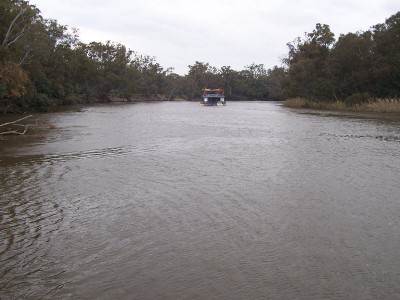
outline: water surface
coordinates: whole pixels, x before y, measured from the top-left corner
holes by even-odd
[[[320,113],[312,114],[282,107],[279,103],[251,102],[228,103],[226,107],[204,107],[189,102],[85,107],[82,111],[65,112],[46,115],[56,127],[40,139],[19,145],[0,143],[0,299],[256,299],[400,299],[400,123]]]

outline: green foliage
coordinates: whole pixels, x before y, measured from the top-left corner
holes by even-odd
[[[52,96],[52,85],[50,79],[44,76],[37,78],[36,82],[35,80],[35,85],[37,93],[44,94],[48,96]]]
[[[289,52],[284,61],[286,65],[288,75],[284,85],[283,94],[285,98],[300,97],[322,101],[330,101],[343,100],[349,106],[357,105],[369,98],[399,97],[400,91],[400,54],[398,50],[400,46],[400,12],[388,18],[385,23],[373,26],[371,30],[341,35],[336,43],[328,25],[317,24],[316,28],[312,33],[306,34],[304,39],[298,38],[292,43],[288,44]]]
[[[79,40],[78,30],[67,26],[58,24],[57,20],[44,20],[38,9],[28,1],[0,0],[0,111],[16,111],[30,107],[42,110],[46,110],[54,105],[101,101],[107,102],[116,99],[131,101],[138,99],[159,99],[161,95],[170,101],[176,98],[195,99],[200,97],[202,88],[224,88],[228,100],[282,100],[289,97],[300,97],[334,103],[339,99],[351,106],[364,101],[366,97],[397,97],[400,93],[400,12],[388,18],[384,24],[377,24],[368,31],[341,35],[337,41],[329,26],[318,23],[312,31],[288,44],[289,51],[282,67],[276,66],[269,70],[262,64],[253,63],[238,71],[228,66],[224,66],[219,69],[206,62],[195,61],[193,65],[188,65],[188,72],[184,77],[174,73],[172,68],[165,69],[151,56],[136,53],[121,44],[108,41],[104,43],[96,42],[85,44]]]
[[[315,29],[312,33],[308,33],[302,41],[299,37],[292,43],[288,43],[289,51],[288,57],[284,61],[288,68],[288,79],[286,83],[284,93],[286,97],[325,98],[330,89],[330,84],[327,78],[329,78],[329,69],[327,64],[331,45],[334,41],[334,35],[330,30],[328,25],[317,24]]]
[[[54,104],[54,102],[49,98],[47,94],[40,93],[36,95],[35,102],[35,106],[38,111],[45,112],[49,111],[50,109]]]

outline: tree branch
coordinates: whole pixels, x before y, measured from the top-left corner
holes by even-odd
[[[21,9],[14,19],[13,20],[10,25],[8,29],[4,39],[2,43],[2,46],[7,47],[9,46],[8,42],[8,38],[9,39],[15,23],[21,15],[22,15],[26,12],[27,8],[28,7],[21,7]],[[16,39],[18,39],[20,35],[12,42],[12,43],[16,41]],[[25,28],[26,27],[24,27],[23,32]],[[21,34],[22,35],[23,31]]]
[[[0,123],[0,127],[1,127],[14,124],[20,121],[24,120],[33,116],[34,115],[29,115],[14,121],[1,124]],[[24,124],[23,126],[25,126]]]
[[[27,28],[28,24],[24,26],[19,35],[16,36],[15,39],[7,43],[7,47],[8,47],[18,40],[24,33],[26,28]]]
[[[26,132],[29,126],[27,125],[23,125],[25,128],[23,132],[19,132],[16,130],[12,131],[0,132],[0,136],[5,135],[24,135]]]
[[[0,127],[6,126],[9,125],[24,127],[24,129],[22,132],[15,130],[10,130],[2,132],[0,132],[0,139],[1,141],[5,141],[5,140],[1,138],[1,136],[6,135],[24,135],[29,127],[29,125],[17,124],[17,122],[24,120],[28,118],[32,117],[32,115],[29,115],[14,121],[1,124],[0,123]]]
[[[22,58],[18,64],[18,66],[21,66],[24,62],[28,56],[29,54],[32,50],[33,49],[29,49],[26,53],[24,57]]]

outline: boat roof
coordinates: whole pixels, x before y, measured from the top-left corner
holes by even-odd
[[[206,88],[202,90],[203,92],[203,94],[224,94],[224,90],[222,89],[206,89]]]
[[[204,88],[203,91],[224,91],[224,90],[220,88],[216,89],[212,89]]]

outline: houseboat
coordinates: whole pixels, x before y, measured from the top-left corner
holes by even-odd
[[[226,104],[225,100],[224,91],[223,89],[203,89],[203,94],[201,99],[200,104],[204,106],[225,106]]]

